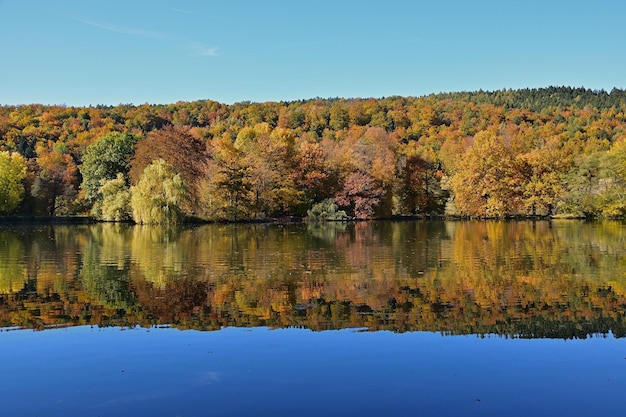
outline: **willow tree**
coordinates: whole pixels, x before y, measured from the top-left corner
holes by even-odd
[[[158,159],[145,168],[136,186],[131,187],[131,200],[132,216],[135,222],[141,224],[167,224],[180,223],[185,217],[180,205],[188,198],[187,189],[180,175],[168,164],[163,159]]]
[[[17,153],[9,153],[7,150],[0,153],[0,213],[10,213],[15,210],[21,201],[24,193],[24,186],[22,182],[26,175],[26,163],[24,157]]]

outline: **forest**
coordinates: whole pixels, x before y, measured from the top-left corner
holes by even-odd
[[[160,104],[77,107],[32,104],[0,107],[0,216],[16,218],[86,216],[105,221],[132,221],[143,224],[178,223],[188,221],[243,221],[291,218],[297,219],[336,220],[444,216],[470,218],[545,217],[623,218],[626,213],[626,91],[616,88],[610,91],[566,87],[448,93],[417,97],[307,99],[303,101],[225,104],[209,100]]]

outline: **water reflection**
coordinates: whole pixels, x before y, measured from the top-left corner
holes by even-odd
[[[26,268],[24,262],[25,253],[24,246],[18,235],[14,232],[10,232],[1,234],[0,241],[0,253],[4,254],[0,259],[0,294],[6,294],[18,291],[23,288],[27,280]]]
[[[317,330],[354,327],[401,332],[412,330],[440,331],[449,334],[498,334],[515,337],[581,338],[593,334],[625,335],[626,279],[626,236],[623,222],[586,223],[575,221],[549,222],[382,222],[347,224],[279,225],[209,225],[192,228],[162,228],[108,224],[77,226],[1,228],[0,233],[0,327],[14,326],[40,328],[53,325],[140,325],[169,324],[176,327],[206,330],[230,326],[304,327]]]

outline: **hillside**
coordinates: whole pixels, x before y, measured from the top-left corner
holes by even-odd
[[[477,217],[544,216],[623,217],[626,212],[626,94],[624,90],[594,91],[582,88],[551,87],[534,89],[446,93],[420,97],[390,97],[378,99],[312,99],[293,102],[237,103],[230,105],[209,100],[160,104],[78,107],[35,105],[0,106],[0,215],[55,216],[90,214],[109,220],[133,220],[145,223],[181,221],[190,216],[210,220],[247,220],[289,216],[304,217],[315,205],[312,215],[323,218],[369,218],[442,215]]]

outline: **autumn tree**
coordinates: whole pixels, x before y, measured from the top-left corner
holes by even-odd
[[[244,159],[243,152],[235,148],[230,137],[226,136],[212,141],[210,148],[211,157],[199,185],[200,193],[200,212],[204,217],[214,220],[228,220],[235,221],[250,217],[252,212],[252,199],[250,171]]]
[[[488,131],[480,131],[474,138],[472,146],[467,150],[458,167],[458,171],[451,180],[451,186],[454,194],[456,206],[461,214],[473,217],[501,217],[517,213],[520,205],[521,189],[521,183],[517,166],[510,151],[495,133]]]
[[[31,194],[44,204],[47,216],[54,216],[58,214],[68,215],[74,213],[77,195],[78,177],[78,170],[76,163],[72,157],[63,146],[59,146],[55,149],[49,149],[42,145],[37,147],[37,152],[38,156],[36,160],[39,170],[32,186]]]
[[[296,164],[295,175],[297,186],[303,193],[303,202],[308,208],[314,203],[318,203],[332,196],[336,190],[337,184],[337,173],[330,167],[323,149],[320,143],[302,139],[297,146]]]
[[[565,172],[565,166],[562,158],[560,158],[556,150],[546,146],[541,148],[534,148],[525,154],[519,156],[518,160],[523,178],[522,189],[523,205],[526,212],[532,216],[541,215],[550,215],[554,214],[558,200],[564,191],[563,188],[562,177]]]
[[[395,195],[397,199],[397,212],[403,215],[434,214],[443,214],[443,209],[447,195],[442,189],[440,184],[441,172],[435,163],[417,154],[413,154],[409,156],[404,156],[399,159],[398,166],[398,176],[399,180],[395,188]]]
[[[129,129],[138,130],[142,133],[150,132],[154,130],[159,130],[165,128],[171,120],[171,116],[160,111],[161,110],[158,106],[154,106],[147,104],[146,104],[128,109],[125,116],[125,127]]]
[[[385,194],[385,191],[374,178],[366,174],[359,172],[354,172],[349,175],[346,180],[342,189],[337,194],[334,199],[339,206],[348,207],[351,213],[353,213],[355,218],[360,219],[369,219],[377,216],[377,209]]]
[[[335,201],[341,206],[347,208],[348,213],[359,219],[390,216],[392,212],[392,194],[395,178],[396,158],[393,141],[382,128],[352,128],[348,133],[347,137],[334,153],[334,162],[343,176],[342,186],[335,196]]]
[[[347,109],[343,103],[338,102],[333,104],[330,110],[329,125],[332,129],[336,130],[340,130],[348,128],[350,120],[350,116]]]
[[[229,105],[206,100],[159,105],[78,107],[34,105],[0,107],[0,151],[19,152],[26,160],[27,172],[22,201],[15,211],[40,214],[83,212],[91,206],[96,215],[101,201],[101,180],[115,180],[118,172],[129,172],[130,184],[137,184],[145,167],[160,158],[171,164],[187,184],[191,196],[184,211],[197,214],[220,213],[232,219],[236,211],[238,219],[289,214],[302,215],[314,205],[341,192],[351,174],[358,173],[371,177],[368,181],[386,192],[374,209],[378,216],[438,212],[440,204],[431,205],[423,197],[439,195],[438,186],[451,190],[451,178],[468,178],[473,170],[485,175],[484,185],[492,188],[470,204],[473,215],[489,215],[475,202],[490,198],[489,217],[510,214],[543,215],[570,212],[590,216],[621,216],[622,197],[618,152],[613,150],[626,129],[626,92],[616,88],[610,92],[566,87],[436,94],[426,97],[390,97],[379,99],[321,99],[261,103],[241,102]],[[495,134],[505,149],[505,165],[484,171],[484,163],[467,164],[466,151],[483,130]],[[110,154],[121,150],[103,137],[124,135],[121,130],[138,135],[138,148],[130,167],[127,159],[116,159]],[[225,137],[233,138],[227,146],[208,157],[206,150]],[[473,199],[457,187],[457,202],[462,205]],[[71,165],[81,164],[79,174]],[[78,180],[83,194],[76,194]],[[366,183],[352,178],[350,184]]]
[[[188,188],[189,198],[184,204],[184,209],[191,213],[196,212],[198,195],[197,182],[204,174],[208,157],[205,144],[200,140],[193,136],[187,128],[168,126],[162,129],[149,132],[146,137],[138,142],[129,173],[131,184],[137,184],[145,168],[156,160],[162,159],[170,165],[179,174]]]
[[[242,164],[246,166],[249,173],[249,183],[252,196],[252,206],[255,212],[253,216],[263,218],[276,215],[291,214],[302,200],[303,194],[297,187],[295,168],[296,164],[295,133],[289,129],[280,128],[273,129],[266,123],[261,123],[251,127],[242,129],[238,134],[232,148],[240,154]]]
[[[296,162],[295,139],[294,133],[287,129],[277,128],[268,134],[262,134],[258,136],[244,148],[246,163],[250,170],[251,188],[254,198],[254,206],[257,217],[264,217],[288,214],[293,214],[303,198],[303,192],[297,188],[295,169]]]
[[[26,163],[24,158],[18,153],[11,153],[3,150],[0,154],[0,213],[5,214],[13,212],[17,207],[21,201],[24,193],[24,187],[22,182],[26,176]]]

